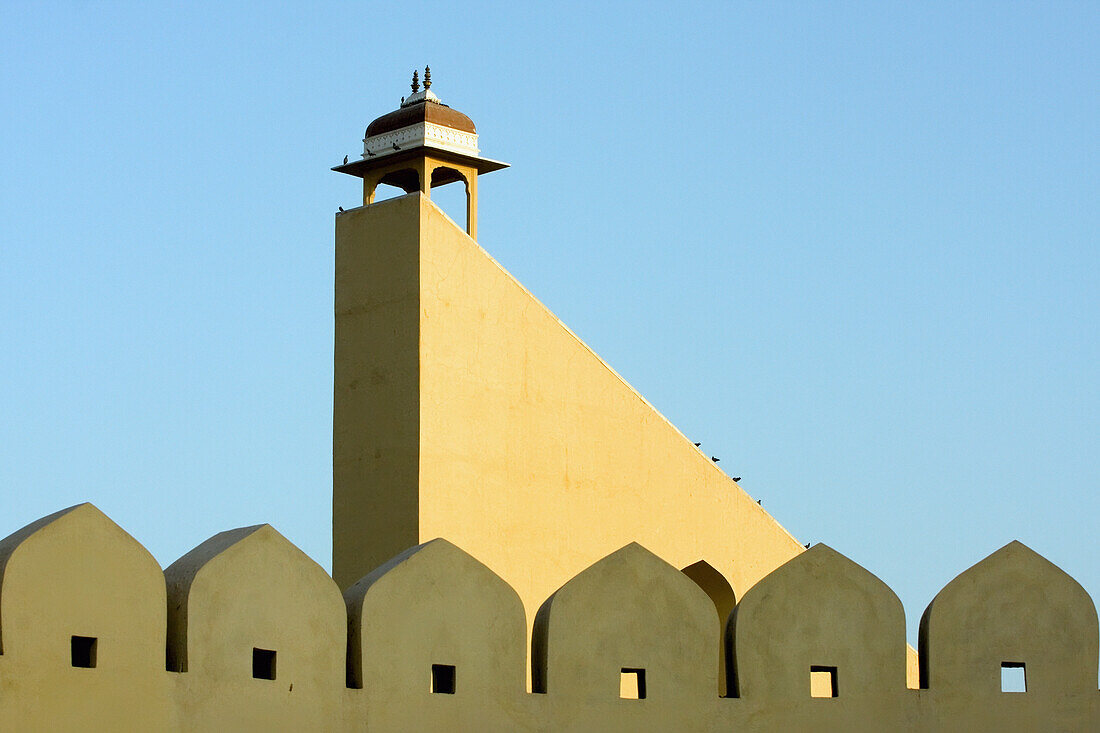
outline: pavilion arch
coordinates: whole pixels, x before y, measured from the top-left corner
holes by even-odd
[[[430,187],[434,189],[452,183],[462,183],[464,192],[464,209],[460,213],[446,197],[437,194],[433,202],[447,214],[460,228],[469,233],[469,222],[472,215],[472,191],[469,176],[457,168],[450,165],[435,165],[430,171]]]
[[[795,702],[810,698],[814,669],[832,676],[826,690],[813,689],[815,695],[871,699],[906,690],[905,620],[902,604],[893,591],[874,575],[826,545],[818,544],[776,569],[747,591],[732,614],[727,627],[727,649],[733,656],[727,660],[732,671],[730,693],[765,705]]]
[[[601,704],[620,697],[621,673],[634,670],[644,675],[645,697],[658,705],[673,701],[689,707],[714,699],[717,682],[719,631],[714,604],[693,580],[637,543],[631,543],[583,570],[545,601],[536,616],[533,632],[533,682],[535,691]]]
[[[406,194],[413,193],[421,189],[421,171],[412,165],[405,164],[381,169],[364,178],[364,204],[374,203],[376,199],[378,186],[387,185],[400,189]]]
[[[512,730],[522,726],[512,718],[525,696],[526,620],[521,599],[508,584],[479,561],[444,539],[435,539],[407,550],[358,581],[344,593],[348,620],[348,687],[363,689],[368,728],[382,730],[443,729],[468,730]]]
[[[927,689],[965,691],[975,694],[1000,694],[1001,665],[1023,665],[1027,692],[1049,696],[1077,693],[1095,693],[1098,655],[1098,626],[1096,609],[1087,592],[1065,572],[1018,541],[1012,541],[956,577],[937,594],[923,614],[919,631],[921,687]]]
[[[466,175],[456,167],[449,165],[436,164],[431,167],[430,178],[432,189],[452,182],[462,182],[465,187],[469,188],[469,181]]]
[[[694,581],[708,596],[714,605],[720,626],[723,630],[736,604],[736,597],[733,588],[723,575],[705,560],[700,560],[682,569],[682,572]],[[727,691],[728,685],[726,679],[726,660],[723,648],[724,644],[720,638],[718,677],[719,692],[724,695]]]

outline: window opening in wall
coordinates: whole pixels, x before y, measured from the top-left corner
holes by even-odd
[[[253,653],[252,676],[257,679],[276,680],[276,651],[257,648],[253,648]]]
[[[644,668],[622,668],[620,679],[620,698],[625,699],[646,699],[646,681]]]
[[[810,665],[810,683],[811,697],[822,698],[834,698],[839,696],[837,666]]]
[[[75,635],[71,637],[71,666],[77,668],[95,668],[97,660],[97,637],[87,637]]]
[[[431,693],[442,694],[455,694],[456,674],[456,670],[455,665],[433,664],[431,670],[431,685],[430,689]]]
[[[1006,662],[1001,663],[1001,692],[1026,692],[1026,674],[1025,663],[1021,662]]]

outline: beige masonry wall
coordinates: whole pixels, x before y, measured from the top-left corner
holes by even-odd
[[[524,693],[525,626],[523,608],[514,590],[477,560],[443,539],[410,548],[373,571],[343,595],[319,566],[266,524],[224,532],[199,545],[162,573],[145,548],[87,503],[44,518],[0,542],[0,730],[179,731],[546,731],[728,731],[732,730],[1089,731],[1100,729],[1100,693],[1097,689],[1097,611],[1085,591],[1060,570],[1018,542],[1001,549],[948,584],[929,605],[922,628],[922,652],[929,661],[929,689],[909,690],[904,685],[904,616],[893,592],[861,567],[821,544],[766,575],[733,609],[723,642],[711,599],[688,576],[635,542],[593,563],[542,602],[535,625],[537,693]],[[1002,663],[1024,664],[1028,692],[1001,692],[997,681]],[[811,697],[812,667],[830,666],[838,681],[836,697]],[[717,653],[730,660],[737,697],[718,696]],[[95,655],[76,654],[73,636],[96,642]]]

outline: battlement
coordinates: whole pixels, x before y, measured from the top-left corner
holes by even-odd
[[[572,578],[545,601],[536,615],[530,660],[535,692],[526,692],[526,621],[523,604],[514,590],[478,560],[441,538],[411,548],[366,575],[343,594],[323,569],[267,524],[223,532],[202,543],[163,571],[145,548],[89,503],[46,516],[0,541],[0,730],[351,730],[590,731],[849,730],[1100,730],[1097,610],[1087,593],[1068,575],[1020,543],[1010,543],[949,582],[925,609],[920,628],[921,690],[906,689],[905,613],[894,592],[869,572],[825,545],[817,545],[771,572],[739,599],[723,628],[713,600],[695,580],[637,544],[628,544]],[[1002,692],[1002,674],[1020,675],[1027,692]]]

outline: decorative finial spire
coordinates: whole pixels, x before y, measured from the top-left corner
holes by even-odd
[[[424,76],[424,86],[425,90],[430,89],[431,85],[431,80],[430,67],[426,65]]]
[[[411,87],[414,94],[418,92],[420,87],[419,80],[418,71],[414,69],[412,80]]]

